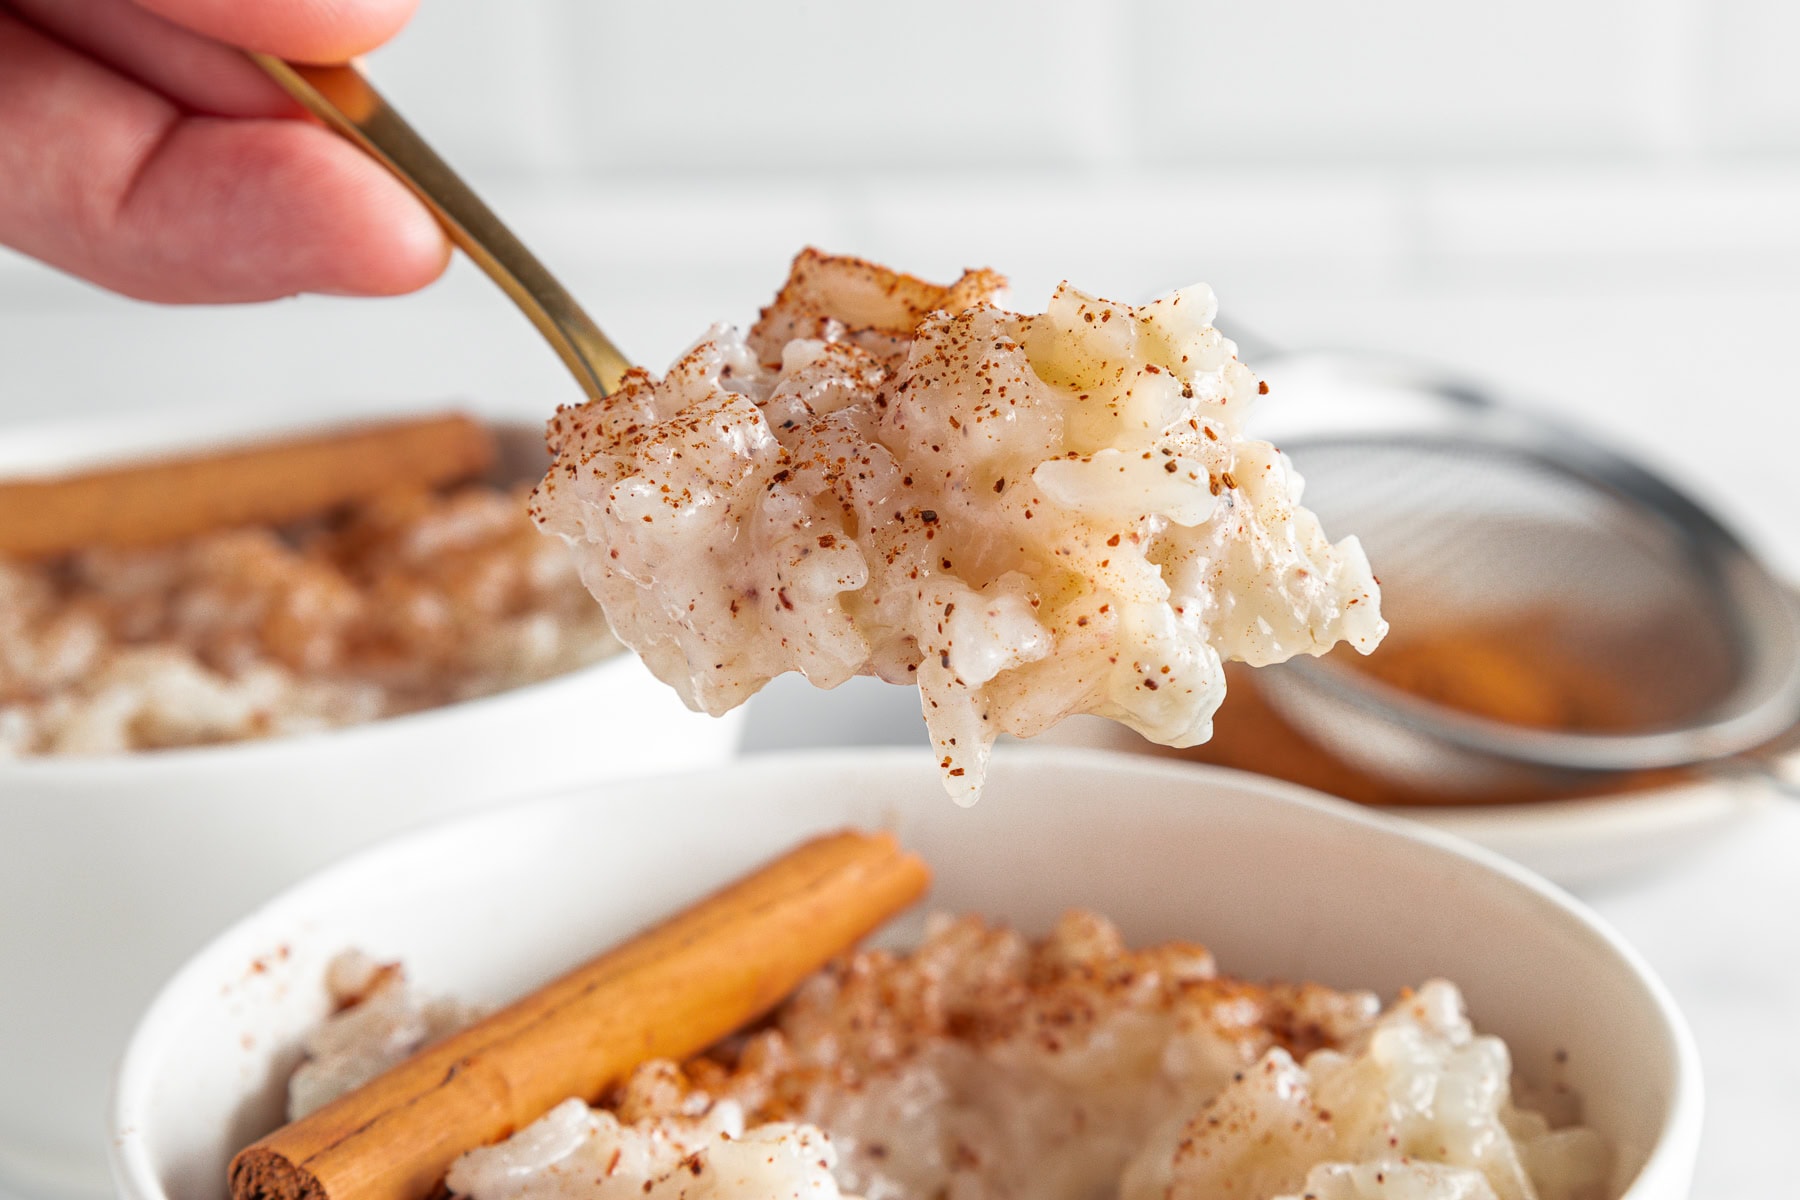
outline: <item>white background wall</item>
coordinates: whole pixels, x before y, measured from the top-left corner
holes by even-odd
[[[415,25],[375,61],[392,90],[456,130],[457,150],[472,167],[521,173],[787,167],[1156,167],[1307,161],[1395,165],[1584,158],[1652,162],[1784,154],[1800,148],[1800,74],[1793,69],[1800,9],[1776,0],[1518,0],[1502,5],[1450,0],[1122,0],[916,0],[908,5],[779,0],[756,4],[632,3],[603,0],[426,0]]]
[[[1573,412],[1701,490],[1790,570],[1800,574],[1790,345],[1800,321],[1800,4],[1792,0],[1260,0],[917,0],[913,3],[424,0],[415,23],[368,64],[386,91],[557,268],[628,351],[657,366],[715,319],[747,319],[803,243],[868,254],[929,276],[986,263],[1007,271],[1026,305],[1063,277],[1126,300],[1203,278],[1221,293],[1224,322],[1284,345],[1368,346],[1409,352],[1477,370]],[[464,267],[421,297],[378,303],[311,298],[245,310],[165,311],[112,299],[0,251],[0,421],[175,402],[303,404],[317,396],[511,394],[546,404],[569,395],[556,366],[491,290]]]
[[[660,366],[715,319],[749,319],[804,243],[870,255],[928,276],[986,263],[1009,273],[1021,304],[1038,302],[1059,277],[1125,300],[1203,278],[1222,296],[1222,323],[1286,346],[1364,346],[1406,352],[1478,371],[1578,417],[1697,489],[1792,574],[1800,575],[1794,348],[1800,323],[1800,3],[1795,0],[1241,0],[1237,1],[917,0],[913,3],[662,3],[616,0],[424,0],[416,22],[368,64],[377,81],[562,275],[629,353]],[[0,250],[0,423],[195,403],[304,405],[322,398],[487,394],[542,408],[575,395],[528,328],[466,264],[419,297],[377,302],[312,297],[241,309],[161,309],[109,297]]]
[[[1408,351],[1483,371],[1574,412],[1694,483],[1798,574],[1789,347],[1800,316],[1800,5],[1790,0],[1381,0],[1135,1],[919,0],[914,4],[676,3],[612,0],[424,0],[416,23],[368,64],[384,88],[571,282],[614,336],[646,363],[662,364],[714,319],[749,317],[802,243],[869,254],[927,275],[988,263],[1007,272],[1028,304],[1063,276],[1125,300],[1202,278],[1220,291],[1225,320],[1284,344],[1367,345]],[[312,298],[246,310],[162,311],[102,296],[15,258],[0,260],[0,420],[171,402],[304,402],[317,396],[506,392],[551,401],[569,395],[552,361],[489,289],[464,268],[419,298],[377,303]],[[1701,418],[1739,445],[1721,472]]]

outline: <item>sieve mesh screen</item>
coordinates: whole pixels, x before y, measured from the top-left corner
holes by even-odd
[[[1356,532],[1378,573],[1392,633],[1374,656],[1334,655],[1333,660],[1450,707],[1514,724],[1579,732],[1630,734],[1679,730],[1710,718],[1730,699],[1748,673],[1734,611],[1702,553],[1674,522],[1570,468],[1513,445],[1435,436],[1334,440],[1288,447],[1307,483],[1305,498],[1331,532]]]

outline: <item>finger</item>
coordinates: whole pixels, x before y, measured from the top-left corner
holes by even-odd
[[[33,25],[153,89],[191,111],[224,116],[269,117],[298,115],[301,109],[238,50],[184,29],[128,0],[6,0],[11,8]]]
[[[318,126],[287,120],[226,119],[183,115],[169,102],[0,13],[0,179],[0,240],[109,288],[144,299],[174,302],[219,302],[267,299],[305,291],[381,295],[412,291],[440,275],[449,254],[441,231],[416,198],[367,156]]]
[[[310,63],[338,63],[370,51],[392,37],[410,18],[418,0],[178,0],[134,0],[144,8],[200,34],[239,47]]]
[[[91,277],[107,286],[141,298],[173,302],[255,301],[307,291],[349,295],[396,295],[416,290],[435,280],[447,266],[448,248],[440,228],[414,196],[369,157],[321,127],[296,122],[184,117],[142,165],[111,226],[107,256]]]

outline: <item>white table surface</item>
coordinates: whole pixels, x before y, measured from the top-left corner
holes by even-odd
[[[1790,253],[1779,270],[1747,270],[1741,253],[1719,271],[1629,259],[1538,269],[1499,253],[1458,271],[1421,264],[1356,273],[1329,261],[1317,279],[1290,258],[1260,269],[1255,259],[1222,259],[1224,315],[1287,345],[1370,346],[1408,350],[1519,385],[1645,457],[1705,498],[1790,576],[1800,577],[1800,494],[1793,331],[1800,326],[1800,274]],[[422,297],[381,304],[312,298],[246,309],[163,310],[114,300],[0,256],[0,449],[10,425],[74,417],[103,421],[112,414],[177,403],[303,404],[316,397],[500,393],[540,398],[544,407],[576,398],[525,326],[466,269]],[[1770,806],[1666,870],[1588,896],[1660,970],[1697,1032],[1709,1088],[1706,1129],[1695,1195],[1713,1200],[1759,1200],[1779,1193],[1800,1105],[1800,805]],[[781,250],[706,242],[716,259],[657,265],[585,259],[566,246],[577,294],[631,298],[603,315],[618,340],[659,365],[721,313],[748,317],[779,276],[784,252],[804,238],[879,253],[894,240],[859,238],[858,225],[824,209],[760,213],[777,229]],[[825,696],[783,679],[752,702],[749,743],[754,752],[799,745],[914,742],[922,737],[914,695],[862,680]],[[1111,282],[1122,299],[1177,281],[1123,271]],[[1052,274],[1003,262],[1034,287]]]

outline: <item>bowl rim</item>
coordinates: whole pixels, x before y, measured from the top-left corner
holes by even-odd
[[[711,783],[748,774],[772,774],[792,779],[796,772],[911,770],[930,760],[924,749],[859,747],[748,755],[721,767],[627,780],[601,791],[593,784],[561,789],[494,810],[445,818],[371,844],[304,878],[233,922],[192,956],[164,983],[131,1031],[114,1073],[107,1114],[107,1154],[115,1185],[124,1200],[173,1200],[161,1185],[146,1134],[153,1108],[145,1096],[171,1038],[167,1031],[187,1005],[187,997],[243,954],[265,927],[346,877],[365,871],[367,862],[397,852],[406,843],[443,837],[459,826],[562,807],[621,800],[620,788]],[[1674,1080],[1667,1111],[1645,1161],[1618,1200],[1631,1200],[1659,1178],[1686,1183],[1699,1140],[1704,1102],[1700,1057],[1693,1034],[1667,988],[1638,952],[1600,916],[1567,891],[1502,856],[1449,833],[1280,780],[1210,764],[1166,763],[1112,751],[1062,747],[1007,747],[995,756],[995,766],[1007,771],[1044,772],[1084,769],[1196,788],[1227,782],[1279,805],[1297,808],[1424,846],[1484,870],[1544,903],[1609,949],[1650,1003],[1661,1025]]]

